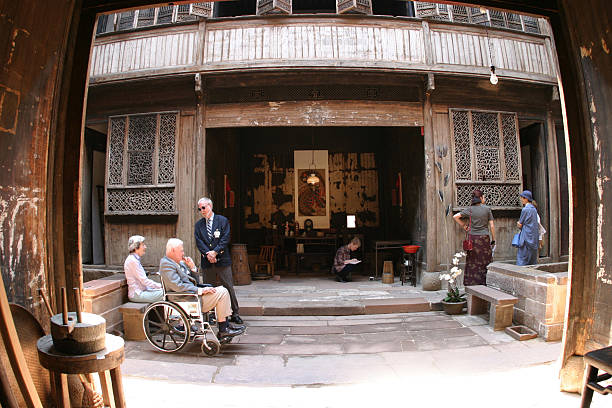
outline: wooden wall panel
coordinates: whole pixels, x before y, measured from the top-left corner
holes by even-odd
[[[407,64],[424,63],[423,39],[420,24],[404,23],[400,26],[364,24],[355,25],[326,23],[322,18],[309,24],[304,22],[282,26],[270,24],[255,27],[241,26],[218,28],[212,23],[206,34],[206,50],[203,65],[237,63],[247,64],[269,60],[318,61],[340,60],[347,61],[383,61]]]
[[[409,102],[342,101],[288,101],[284,102],[264,102],[208,105],[206,109],[206,128],[231,127],[280,126],[423,126],[422,104]]]
[[[504,70],[535,74],[551,77],[555,76],[555,70],[551,63],[544,38],[523,36],[519,37],[506,33],[502,36],[493,30],[489,32],[469,32],[455,29],[454,30],[431,28],[432,55],[434,64],[447,64],[489,68],[492,64],[499,70]]]
[[[194,155],[195,120],[195,116],[194,112],[183,112],[179,117],[179,130],[177,136],[177,156],[175,173],[176,175],[176,204],[178,213],[178,217],[176,229],[176,237],[184,241],[184,246],[186,253],[196,259],[192,252],[195,246],[193,228],[195,221],[200,218],[196,210],[197,205],[196,201],[199,197],[195,196],[194,186],[195,180],[196,163],[203,163]]]
[[[109,37],[105,40],[98,40],[93,48],[91,56],[90,77],[99,77],[114,74],[123,74],[138,71],[145,70],[194,66],[197,62],[196,58],[197,50],[201,46],[196,25],[188,30],[178,31],[158,30],[148,31],[144,34],[128,36],[122,35],[114,37]]]
[[[110,222],[105,222],[105,234],[106,244],[105,253],[107,265],[122,266],[129,252],[127,246],[129,237],[133,235],[140,235],[144,236],[147,249],[145,256],[141,260],[143,266],[158,266],[160,260],[165,254],[165,248],[168,238],[176,236],[176,223],[172,222],[168,223],[153,222],[144,220],[141,222],[126,222],[122,223]]]
[[[487,75],[492,61],[498,70],[498,75],[556,84],[556,70],[548,37],[477,26],[464,26],[405,20],[393,20],[375,17],[365,17],[360,19],[324,16],[311,17],[289,16],[279,24],[278,20],[262,17],[233,20],[207,21],[206,24],[159,28],[136,33],[121,33],[102,37],[97,40],[92,53],[90,75],[94,82],[112,81],[119,78],[158,75],[176,72],[211,72],[230,69],[246,70],[256,68],[317,67],[383,69],[461,73],[480,76]]]

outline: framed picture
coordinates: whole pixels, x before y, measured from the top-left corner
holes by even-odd
[[[295,210],[295,218],[302,227],[306,219],[312,219],[314,229],[326,229],[330,227],[329,184],[328,150],[310,150],[300,151],[296,150],[294,153],[294,162],[295,192],[294,196]]]

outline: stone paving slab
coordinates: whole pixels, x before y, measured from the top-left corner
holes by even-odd
[[[344,333],[344,329],[340,327],[335,326],[326,326],[306,327],[302,326],[300,327],[291,327],[289,332],[293,335],[304,335],[309,334],[313,335],[330,334],[340,334]]]
[[[222,354],[212,357],[201,355],[199,343],[190,344],[180,353],[167,354],[155,351],[147,342],[126,341],[126,362],[123,370],[126,379],[139,378],[178,383],[225,384],[245,384],[261,386],[282,385],[317,387],[327,384],[382,384],[386,390],[403,389],[412,396],[416,390],[407,390],[417,381],[427,378],[434,382],[449,376],[465,379],[466,373],[474,375],[550,363],[560,355],[561,343],[547,343],[539,339],[519,342],[502,332],[493,332],[488,328],[486,320],[462,316],[449,316],[439,312],[416,313],[349,316],[245,317],[246,333],[223,347]],[[468,385],[473,380],[462,380]]]
[[[343,345],[345,353],[362,354],[369,354],[385,352],[399,352],[403,351],[401,342],[393,341],[386,341],[388,342],[362,343],[348,343]]]
[[[242,335],[233,341],[233,343],[246,344],[280,344],[283,340],[284,336],[281,334],[248,334],[246,335]]]
[[[284,342],[287,344],[313,344],[317,343],[322,344],[334,344],[355,343],[364,342],[364,339],[363,335],[355,334],[326,334],[324,335],[313,335],[309,336],[305,335],[291,336],[285,336]]]
[[[200,362],[195,364],[154,361],[128,359],[121,365],[122,375],[141,377],[158,380],[169,380],[187,383],[211,383],[218,367],[214,365],[205,365]]]
[[[263,354],[282,355],[313,355],[336,354],[343,354],[343,350],[342,345],[338,344],[282,344],[278,345],[266,345]]]
[[[345,331],[348,333],[355,334],[370,333],[385,332],[400,331],[405,330],[402,323],[383,323],[379,324],[366,324],[358,325],[346,326]]]
[[[246,329],[246,335],[257,334],[269,334],[273,333],[284,334],[289,334],[291,330],[291,327],[285,326],[286,327],[272,326],[254,326],[248,325]]]

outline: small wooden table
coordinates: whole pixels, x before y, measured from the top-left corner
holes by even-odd
[[[410,245],[412,243],[408,240],[399,240],[395,241],[375,241],[375,276],[377,279],[379,275],[378,272],[378,265],[377,261],[378,257],[378,251],[380,250],[393,249],[397,249],[401,248],[406,245]]]
[[[337,240],[335,236],[298,236],[294,237],[296,244],[296,274],[299,274],[300,270],[300,258],[308,256],[319,256],[323,255],[327,258],[333,257],[335,253],[337,245]],[[297,252],[297,248],[302,243],[304,250],[302,253]]]
[[[65,374],[83,374],[98,373],[102,390],[105,406],[124,408],[125,404],[120,367],[125,358],[124,351],[124,343],[123,338],[106,333],[105,344],[106,348],[98,352],[84,355],[72,355],[63,353],[55,349],[51,335],[42,336],[37,342],[38,354],[41,365],[50,371],[54,388],[56,393],[57,407],[70,407],[67,378]]]

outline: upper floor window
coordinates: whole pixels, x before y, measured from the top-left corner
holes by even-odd
[[[111,32],[129,30],[151,26],[177,23],[189,21],[197,21],[199,17],[208,17],[212,16],[212,3],[209,2],[179,5],[175,5],[128,11],[120,13],[99,16],[96,34],[101,34]]]
[[[489,10],[482,8],[457,5],[440,4],[428,2],[414,2],[416,17],[444,21],[475,24],[501,28],[505,28],[539,34],[540,30],[538,19],[534,17],[521,15],[493,10]]]

